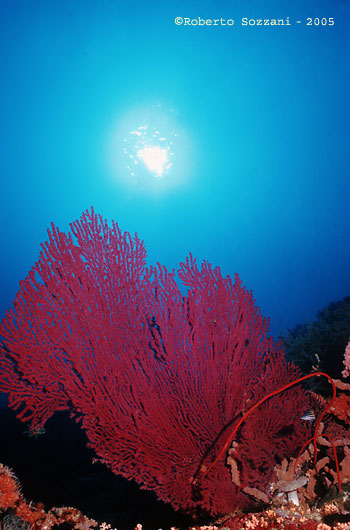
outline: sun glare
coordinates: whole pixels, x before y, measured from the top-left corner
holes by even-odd
[[[188,182],[189,170],[189,151],[191,147],[187,133],[179,123],[176,111],[165,104],[160,103],[140,106],[128,110],[125,115],[119,118],[118,125],[111,135],[111,140],[108,146],[111,174],[112,178],[124,183],[128,187],[148,192],[163,193],[183,185]]]
[[[155,176],[161,177],[166,167],[168,161],[167,154],[167,149],[156,146],[153,147],[149,146],[145,146],[144,148],[139,150],[137,153],[138,158],[142,160],[150,171],[155,174]]]
[[[128,136],[124,138],[124,152],[128,159],[127,167],[132,177],[136,176],[143,169],[149,172],[156,178],[164,177],[168,172],[172,165],[173,149],[172,151],[173,140],[169,138],[157,128],[153,128],[146,124],[138,127],[130,131]],[[171,136],[176,137],[176,132]]]

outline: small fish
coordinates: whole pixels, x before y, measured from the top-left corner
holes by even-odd
[[[313,410],[309,409],[301,416],[301,420],[310,421],[310,422],[315,421],[315,414]]]

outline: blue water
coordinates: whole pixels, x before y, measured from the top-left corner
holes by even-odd
[[[1,295],[0,318],[11,304],[21,281],[37,258],[51,220],[63,230],[89,206],[110,220],[115,219],[123,230],[137,233],[145,241],[150,263],[159,261],[172,269],[191,251],[199,260],[207,259],[232,277],[237,271],[266,316],[270,316],[273,335],[314,317],[315,313],[329,302],[350,294],[349,212],[349,42],[349,3],[345,1],[264,1],[250,1],[134,2],[76,0],[72,2],[18,1],[2,3],[0,21],[2,58],[1,75],[1,227]],[[130,132],[146,124],[151,132],[159,129],[169,144],[172,167],[161,178],[138,165],[139,175],[133,176],[123,149],[126,139],[130,148]],[[177,26],[173,20],[177,17],[235,20],[232,26]],[[241,18],[289,18],[291,25],[274,27],[240,26]],[[334,18],[334,26],[306,26],[306,18]]]

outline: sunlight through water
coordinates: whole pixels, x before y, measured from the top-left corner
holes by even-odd
[[[127,110],[124,115],[120,116],[108,144],[111,175],[115,182],[122,184],[132,189],[154,193],[163,193],[173,189],[188,185],[190,168],[189,157],[189,150],[191,146],[187,132],[179,121],[178,114],[174,109],[164,104],[157,103],[139,106]]]
[[[161,177],[165,169],[167,170],[171,167],[171,163],[167,165],[166,164],[168,161],[167,154],[167,150],[158,146],[153,147],[148,146],[138,151],[138,157],[143,160],[146,165],[150,171],[155,173],[156,176]]]
[[[167,174],[172,166],[172,159],[174,155],[172,148],[173,144],[173,140],[169,139],[156,128],[152,128],[147,124],[138,127],[130,132],[124,139],[124,153],[128,160],[127,167],[132,177],[134,177],[138,169],[137,166],[141,163],[143,167],[140,169],[140,173],[145,167],[155,178],[163,177]],[[177,133],[173,133],[174,138]]]

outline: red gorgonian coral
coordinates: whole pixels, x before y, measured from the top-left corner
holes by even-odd
[[[160,265],[147,268],[145,247],[139,239],[121,231],[114,222],[110,228],[106,221],[91,210],[71,225],[71,232],[67,236],[52,225],[48,242],[43,245],[39,260],[30,271],[0,329],[4,342],[0,352],[0,390],[9,394],[9,402],[23,421],[29,421],[33,432],[40,430],[55,411],[68,410],[80,421],[96,454],[116,473],[137,481],[144,488],[154,490],[159,498],[187,511],[201,508],[213,513],[226,513],[247,502],[247,498],[232,481],[224,458],[211,470],[200,485],[195,486],[193,478],[200,467],[215,459],[235,421],[265,395],[297,378],[299,374],[294,365],[285,362],[281,345],[268,336],[268,320],[262,317],[250,292],[245,289],[237,274],[234,283],[205,261],[199,269],[191,255],[180,267],[178,275],[188,290],[184,297],[175,279],[175,274]],[[281,396],[273,397],[248,416],[237,436],[237,456],[242,486],[263,487],[270,481],[276,461],[295,452],[309,435],[308,426],[299,420],[306,406],[305,392],[294,386]]]

